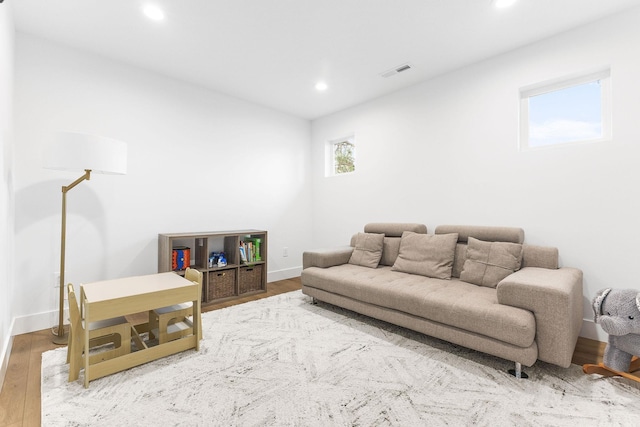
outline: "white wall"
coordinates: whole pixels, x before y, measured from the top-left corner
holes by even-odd
[[[13,260],[13,189],[12,176],[13,172],[12,161],[12,110],[14,59],[14,31],[11,6],[7,4],[0,7],[0,293],[3,297],[0,297],[0,389],[2,386],[11,348],[12,303],[14,293],[12,264]]]
[[[526,243],[559,247],[562,265],[584,270],[584,325],[581,336],[607,341],[593,323],[590,301],[598,289],[608,287],[640,289],[636,270],[640,229],[637,225],[640,202],[638,187],[640,180],[640,128],[637,123],[640,116],[640,57],[635,54],[640,37],[640,8],[486,61],[339,113],[312,122],[312,153],[314,240],[319,246],[346,245],[350,236],[371,221],[422,222],[432,231],[440,224],[463,224],[516,226],[524,228]],[[561,147],[520,153],[517,148],[519,88],[534,83],[603,66],[611,65],[613,90],[613,140],[605,143]],[[326,141],[355,132],[357,148],[357,173],[349,176],[324,178],[324,145]]]
[[[61,186],[69,184],[82,174],[42,169],[42,152],[51,135],[58,130],[72,130],[111,137],[128,143],[128,174],[123,176],[95,175],[68,193],[67,250],[66,282],[77,283],[157,272],[157,233],[207,231],[249,228],[266,229],[269,233],[269,281],[300,275],[302,249],[311,238],[310,153],[310,122],[304,120],[151,73],[18,33],[16,38],[15,157],[16,242],[15,247],[16,286],[19,291],[14,300],[17,333],[45,328],[56,323],[57,305],[54,272],[59,271]],[[282,257],[282,249],[289,247],[289,258]]]

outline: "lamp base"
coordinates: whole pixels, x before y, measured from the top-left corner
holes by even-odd
[[[68,344],[69,334],[67,328],[63,328],[63,334],[61,337],[58,333],[58,327],[54,327],[52,330],[53,334],[52,342],[57,345],[66,345]]]

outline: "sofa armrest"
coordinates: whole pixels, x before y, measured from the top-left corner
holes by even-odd
[[[569,367],[582,323],[583,314],[582,271],[574,268],[551,269],[534,267],[525,267],[502,280],[497,287],[497,297],[499,303],[529,310],[534,314],[536,322],[536,340],[538,348],[538,359],[564,367]]]
[[[354,248],[350,246],[327,249],[321,249],[309,251],[305,251],[303,254],[303,269],[314,267],[327,268],[348,263]]]

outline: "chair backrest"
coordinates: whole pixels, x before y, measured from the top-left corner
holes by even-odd
[[[197,282],[200,285],[202,285],[203,279],[203,273],[200,271],[196,269],[191,268],[187,268],[185,271],[185,278],[193,282]]]
[[[78,303],[75,294],[73,286],[70,282],[67,286],[68,288],[68,297],[69,309],[71,324],[72,329],[79,331],[83,330],[83,327],[80,315]]]

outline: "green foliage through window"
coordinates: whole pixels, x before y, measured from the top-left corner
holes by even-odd
[[[355,171],[355,146],[352,142],[348,141],[342,141],[334,144],[334,160],[335,174],[340,174],[347,173]]]

